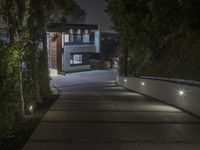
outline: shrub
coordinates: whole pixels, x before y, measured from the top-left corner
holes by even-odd
[[[15,122],[15,115],[17,111],[17,107],[18,105],[17,100],[18,98],[17,89],[19,81],[18,72],[18,68],[19,66],[17,62],[19,62],[18,47],[16,46],[12,46],[2,42],[0,42],[0,86],[0,133],[0,137],[7,137],[11,135],[14,122]]]

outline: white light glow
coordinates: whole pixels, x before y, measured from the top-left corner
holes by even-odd
[[[124,82],[127,82],[127,79],[124,79]]]
[[[33,106],[31,105],[30,104],[29,110],[32,111],[33,110]]]
[[[70,29],[69,32],[71,34],[73,34],[73,29]]]
[[[144,86],[145,84],[146,83],[142,82],[141,85]]]
[[[184,95],[185,94],[184,90],[179,90],[178,93],[180,95]]]
[[[81,29],[78,29],[77,32],[77,34],[81,34]]]
[[[88,34],[89,33],[88,29],[85,29],[85,34]]]

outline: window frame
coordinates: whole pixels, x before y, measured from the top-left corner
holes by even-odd
[[[71,53],[70,56],[70,64],[71,66],[78,65],[82,65],[83,63],[83,54],[79,53]],[[75,58],[76,54],[77,56],[78,54],[81,59],[79,60],[75,60]],[[76,63],[75,61],[78,61],[76,62],[80,61],[80,63]]]

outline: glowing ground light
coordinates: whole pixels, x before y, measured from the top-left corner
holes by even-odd
[[[127,79],[124,79],[124,82],[127,82]]]
[[[145,84],[146,83],[142,82],[141,85],[144,86]]]
[[[185,91],[184,93],[184,90],[179,90],[178,93],[180,95],[184,95]]]
[[[33,110],[33,106],[31,105],[30,104],[29,111],[32,111]]]

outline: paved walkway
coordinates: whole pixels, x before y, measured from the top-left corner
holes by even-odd
[[[23,150],[200,150],[200,120],[178,109],[155,100],[133,92],[128,91],[120,87],[117,87],[114,82],[114,73],[110,70],[106,70],[104,71],[95,71],[70,74],[66,76],[55,77],[52,82],[61,90],[61,96],[48,112],[43,119],[25,146]]]

